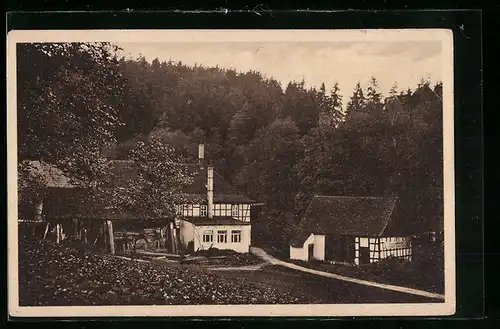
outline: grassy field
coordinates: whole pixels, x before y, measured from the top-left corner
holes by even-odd
[[[439,248],[438,244],[427,249],[421,248],[415,248],[414,253],[414,258],[412,262],[402,261],[395,259],[388,259],[372,264],[361,266],[352,266],[341,264],[332,264],[319,261],[310,261],[290,260],[288,254],[269,247],[263,247],[268,253],[282,260],[305,267],[318,270],[350,277],[376,282],[403,286],[411,288],[419,289],[435,293],[444,294],[444,276],[442,252]]]
[[[21,306],[104,305],[176,305],[199,304],[282,304],[315,302],[300,295],[275,289],[271,286],[264,286],[243,280],[223,278],[209,273],[179,266],[135,262],[92,253],[79,248],[63,246],[37,240],[27,241],[23,239],[20,243],[19,268],[19,290]]]
[[[200,267],[177,264],[134,262],[89,252],[76,246],[63,246],[37,240],[20,240],[19,277],[20,306],[56,306],[71,305],[75,306],[96,305],[177,305],[200,304],[290,304],[366,303],[433,302],[426,298],[384,290],[317,276],[276,266],[267,266],[257,271],[235,271],[207,272]]]

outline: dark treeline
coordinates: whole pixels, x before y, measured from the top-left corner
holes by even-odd
[[[67,90],[71,91],[71,83],[79,83],[100,88],[95,96],[90,89],[84,89],[85,104],[92,104],[93,98],[109,100],[111,117],[102,114],[106,101],[97,113],[102,126],[111,125],[114,138],[108,138],[109,143],[98,143],[103,156],[124,159],[137,144],[154,138],[172,146],[182,155],[195,160],[199,142],[205,143],[206,156],[216,169],[244,193],[267,204],[253,229],[258,239],[275,241],[277,246],[287,245],[289,235],[314,194],[375,196],[392,195],[398,196],[404,209],[405,222],[407,231],[442,231],[442,86],[423,81],[411,90],[399,91],[395,84],[386,98],[379,92],[376,79],[372,78],[366,91],[358,84],[349,100],[342,100],[338,84],[329,89],[322,85],[319,89],[306,87],[304,82],[291,82],[284,88],[275,80],[254,71],[243,73],[216,67],[188,66],[178,62],[166,62],[100,57],[83,67],[92,75],[84,77],[78,67],[62,53],[58,58],[66,64],[68,74],[54,73],[59,65],[54,65],[36,66],[33,50],[18,53],[22,57],[26,53],[25,75],[45,75],[46,84],[63,79]],[[34,157],[33,142],[29,138],[29,110],[20,115],[20,135],[27,134],[21,141],[27,150],[25,158]],[[50,87],[41,84],[35,95]],[[104,87],[111,80],[115,90]],[[103,140],[102,129],[96,129],[97,135]],[[105,67],[104,75],[93,67]],[[39,50],[39,61],[47,60]],[[37,98],[32,101],[39,107],[41,101]],[[85,117],[85,123],[91,125],[92,120]],[[41,121],[46,115],[37,112]],[[109,123],[117,118],[121,123]],[[79,152],[89,151],[74,147]]]

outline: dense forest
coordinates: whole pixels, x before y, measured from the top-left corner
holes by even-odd
[[[205,143],[206,156],[219,172],[243,192],[266,204],[254,229],[257,241],[274,241],[276,246],[286,246],[292,230],[314,194],[372,196],[397,195],[404,209],[405,227],[409,232],[434,230],[441,231],[443,223],[442,136],[442,86],[422,80],[414,89],[399,90],[396,82],[388,95],[382,96],[375,76],[370,79],[368,88],[362,89],[359,82],[349,99],[345,100],[339,95],[340,85],[307,87],[305,81],[292,81],[283,87],[278,81],[254,71],[242,72],[218,67],[188,66],[180,62],[117,58],[115,46],[106,44],[31,44],[18,46],[18,102],[19,160],[39,159],[52,164],[90,184],[95,172],[103,168],[104,158],[130,159],[137,146],[152,140],[159,141],[175,149],[179,156],[195,159],[199,142]]]

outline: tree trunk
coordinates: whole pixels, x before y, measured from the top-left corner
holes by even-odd
[[[113,225],[111,220],[108,220],[107,223],[107,227],[109,235],[109,242],[110,250],[110,254],[115,254],[115,247],[114,238]]]
[[[107,236],[106,223],[107,222],[103,221],[101,227],[101,231],[103,236],[104,248],[105,253],[107,250],[108,241]]]
[[[40,221],[42,220],[43,206],[43,202],[39,202],[36,207],[35,216],[35,221]]]

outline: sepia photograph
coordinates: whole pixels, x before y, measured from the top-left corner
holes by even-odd
[[[10,315],[22,317],[163,316],[381,316],[451,315],[455,313],[453,75],[453,36],[450,30],[275,30],[11,31],[8,36],[7,56],[8,122],[8,267]]]

